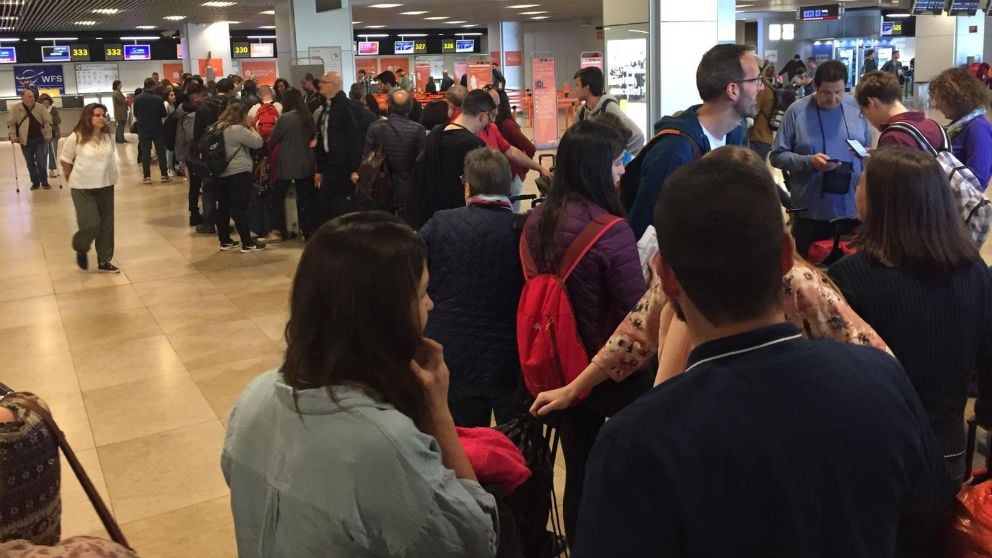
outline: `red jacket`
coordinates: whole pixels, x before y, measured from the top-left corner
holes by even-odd
[[[943,142],[943,138],[940,125],[932,119],[927,118],[923,112],[909,111],[891,117],[881,128],[882,133],[878,142],[879,147],[887,145],[899,145],[920,151],[921,147],[913,137],[907,133],[900,130],[886,131],[890,125],[897,122],[906,122],[916,127],[928,140],[935,148],[940,149]]]

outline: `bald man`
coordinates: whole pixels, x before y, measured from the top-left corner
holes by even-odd
[[[449,113],[449,121],[453,122],[455,120],[459,117],[461,110],[461,106],[465,99],[468,93],[468,89],[461,85],[452,85],[446,92],[445,96],[449,106],[448,115]]]
[[[301,212],[301,228],[304,235],[309,236],[325,221],[335,216],[341,200],[355,193],[351,175],[358,170],[364,139],[359,128],[361,117],[343,89],[342,75],[338,72],[326,72],[319,82],[320,93],[327,99],[314,115],[317,124],[315,150],[318,175],[318,193],[309,195],[315,200],[306,199],[298,192],[298,204],[303,203],[305,207]]]
[[[364,153],[367,154],[375,149],[380,148],[385,157],[387,166],[393,181],[393,198],[384,209],[402,213],[405,207],[411,184],[416,159],[426,140],[425,129],[420,123],[412,120],[409,116],[413,100],[411,94],[403,90],[396,90],[388,98],[389,117],[385,120],[380,120],[369,126],[364,143]]]

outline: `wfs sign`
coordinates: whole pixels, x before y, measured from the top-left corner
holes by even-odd
[[[40,93],[57,91],[61,94],[65,94],[65,85],[62,65],[57,64],[53,65],[14,65],[14,73],[15,87],[17,95],[21,95],[26,88],[31,88]]]

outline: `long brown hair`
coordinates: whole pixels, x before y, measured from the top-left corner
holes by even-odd
[[[79,138],[80,142],[91,141],[94,137],[95,130],[92,124],[92,118],[96,109],[102,109],[104,113],[105,117],[104,125],[101,130],[101,134],[110,135],[110,128],[106,120],[110,116],[105,105],[97,103],[90,103],[84,107],[79,120],[73,131]]]
[[[219,116],[217,123],[217,127],[225,127],[233,125],[244,125],[246,113],[245,105],[241,101],[233,100],[228,103],[226,108]]]
[[[964,223],[957,205],[953,200],[947,176],[937,161],[929,155],[920,151],[898,146],[887,146],[874,152],[866,169],[866,214],[857,243],[861,251],[886,264],[915,273],[936,274],[948,272],[971,264],[980,260],[980,254]]]
[[[395,216],[380,212],[346,214],[325,224],[309,240],[300,259],[290,298],[290,317],[285,330],[287,346],[282,372],[286,383],[296,389],[326,388],[330,394],[333,386],[345,384],[359,385],[387,401],[416,422],[426,409],[425,395],[409,364],[422,339],[417,304],[421,279],[426,265],[426,249],[413,230]]]

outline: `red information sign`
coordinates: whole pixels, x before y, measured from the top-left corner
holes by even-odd
[[[507,67],[518,67],[522,66],[522,51],[505,51],[505,62]]]
[[[426,91],[426,86],[430,77],[430,66],[428,61],[418,61],[415,62],[416,90],[422,93]]]
[[[469,64],[468,69],[468,79],[467,81],[469,90],[479,89],[492,82],[492,70],[489,62],[474,62]]]
[[[580,68],[595,67],[603,71],[603,57],[601,52],[582,52],[580,55]]]
[[[539,148],[547,148],[556,146],[558,139],[558,107],[556,86],[555,63],[553,58],[533,58],[532,63],[532,79],[534,126],[534,143]]]

